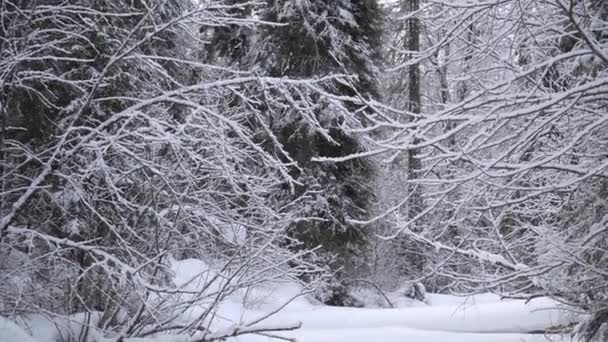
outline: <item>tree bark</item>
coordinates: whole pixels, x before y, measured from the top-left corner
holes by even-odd
[[[409,185],[408,188],[408,195],[410,195],[410,199],[408,207],[408,215],[410,219],[416,217],[420,212],[422,208],[422,198],[418,186],[410,182],[417,178],[417,171],[421,169],[421,162],[418,157],[419,151],[416,149],[408,149],[407,156],[408,178]],[[416,115],[421,113],[421,96],[420,67],[419,62],[415,62],[408,66],[408,73],[407,110],[412,114],[411,121],[416,120]],[[417,58],[416,53],[420,51],[420,23],[418,17],[414,14],[408,19],[406,24],[407,30],[407,37],[405,41],[405,48],[408,52],[411,60]],[[419,0],[405,0],[403,4],[404,10],[410,14],[417,12],[420,7]],[[411,143],[418,144],[418,139],[414,138]]]

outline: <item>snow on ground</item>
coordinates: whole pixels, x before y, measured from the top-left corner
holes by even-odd
[[[469,297],[458,297],[446,295],[428,294],[426,304],[399,297],[398,293],[389,294],[390,299],[398,307],[393,309],[371,308],[348,308],[330,307],[311,302],[305,296],[297,296],[303,290],[296,282],[283,281],[236,291],[221,303],[215,320],[211,326],[212,331],[222,330],[263,317],[286,302],[291,302],[283,310],[262,322],[264,326],[283,326],[302,322],[302,328],[296,331],[282,332],[276,335],[296,338],[300,342],[511,342],[571,341],[569,337],[550,337],[539,334],[533,335],[527,333],[576,322],[578,318],[559,308],[557,303],[547,298],[539,298],[527,303],[517,300],[502,300],[496,295],[486,294]],[[81,314],[71,317],[71,321],[64,318],[54,322],[40,316],[27,317],[16,325],[0,316],[0,342],[18,341],[33,342],[52,342],[58,326],[72,330],[74,326],[81,327],[85,316]],[[174,261],[175,284],[185,290],[214,292],[220,290],[225,279],[210,269],[206,262],[196,260]],[[145,339],[125,339],[124,342],[168,342],[187,341],[186,337],[158,337]],[[189,308],[180,319],[186,322],[195,319],[206,309],[206,303]],[[267,342],[278,340],[258,335],[246,335],[228,340],[234,342]],[[95,342],[112,340],[96,338]]]
[[[280,334],[287,337],[296,337],[301,342],[366,342],[382,341],[435,342],[493,342],[552,341],[542,334],[531,335],[527,333],[576,322],[578,318],[557,307],[556,302],[546,298],[535,299],[528,303],[520,300],[501,300],[499,296],[492,294],[484,294],[467,297],[433,294],[428,294],[426,304],[401,297],[396,293],[388,294],[396,309],[366,308],[348,308],[330,307],[312,303],[305,297],[297,297],[302,287],[292,282],[284,281],[250,289],[245,294],[238,292],[224,301],[217,315],[222,318],[213,325],[216,330],[228,327],[233,324],[245,323],[263,316],[285,302],[292,300],[286,308],[263,322],[264,325],[288,325],[301,322],[303,327],[299,330]],[[187,283],[193,274],[208,274],[204,264],[191,260],[180,262],[176,269],[177,283]],[[240,342],[272,341],[268,338],[248,335],[233,339]]]
[[[289,334],[280,334],[284,337],[296,338],[298,342],[571,342],[571,338],[564,336],[547,336],[539,334],[535,335],[517,334],[490,334],[458,333],[438,332],[395,327],[382,327],[384,328],[346,330],[342,329],[316,330],[310,330],[302,329]],[[240,342],[277,342],[278,340],[260,336],[244,336],[231,341]]]
[[[101,316],[100,312],[94,312],[90,314],[79,313],[68,317],[51,317],[40,315],[30,315],[22,317],[16,322],[22,329],[30,335],[38,342],[45,342],[68,341],[72,338],[81,339],[78,341],[87,342],[95,342],[98,335],[97,331],[92,327],[96,326]]]
[[[33,338],[25,331],[15,323],[7,319],[0,316],[0,342],[38,342]]]
[[[566,313],[555,308],[555,302],[548,299],[538,298],[527,304],[521,301],[512,301],[472,305],[444,306],[435,306],[389,309],[344,308],[330,307],[314,307],[307,311],[295,312],[287,310],[270,319],[269,322],[290,321],[288,322],[301,321],[304,329],[354,329],[384,327],[405,327],[424,330],[456,332],[501,333],[524,333],[541,330],[554,326],[566,325],[572,322],[573,317],[569,317]]]

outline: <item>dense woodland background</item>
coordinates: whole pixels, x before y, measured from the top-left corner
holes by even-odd
[[[133,336],[174,329],[171,315],[194,302],[210,302],[208,316],[221,299],[237,289],[285,278],[299,279],[321,302],[341,306],[358,305],[353,288],[372,284],[380,291],[421,283],[429,291],[443,293],[495,292],[515,298],[550,296],[590,315],[575,331],[582,340],[592,341],[608,323],[608,2],[600,0],[403,0],[379,3],[374,0],[2,0],[0,10],[0,316],[11,317],[33,313],[64,315],[93,311],[104,312],[98,327],[110,335]],[[222,286],[184,302],[158,300],[165,294],[180,292],[170,280],[171,259],[198,258],[222,271]],[[190,332],[201,328],[194,325],[179,328]]]

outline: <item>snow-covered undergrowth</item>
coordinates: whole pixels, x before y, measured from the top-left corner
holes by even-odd
[[[271,283],[253,286],[246,289],[236,289],[218,303],[214,303],[210,295],[210,302],[196,303],[181,311],[175,320],[181,324],[195,323],[211,307],[215,308],[215,315],[203,322],[197,322],[208,328],[209,335],[183,336],[172,336],[166,332],[144,338],[127,338],[124,342],[163,342],[192,341],[204,337],[208,339],[238,330],[263,331],[262,333],[248,334],[232,338],[236,342],[273,341],[266,329],[292,327],[302,324],[299,330],[270,333],[307,342],[331,341],[360,342],[368,341],[448,342],[495,342],[548,341],[565,341],[566,337],[528,334],[553,327],[568,325],[577,321],[577,317],[559,308],[556,302],[545,298],[538,298],[527,303],[519,300],[501,300],[498,296],[490,294],[468,297],[428,294],[425,303],[400,297],[398,292],[387,294],[388,299],[395,304],[396,308],[345,308],[324,306],[302,295],[303,288],[294,281],[278,280]],[[79,314],[66,318],[51,318],[38,315],[22,317],[15,322],[2,318],[0,322],[0,342],[24,341],[29,342],[53,342],[86,336],[82,341],[114,342],[117,337],[101,336],[93,329],[100,316],[99,312],[89,315]],[[211,270],[204,261],[190,259],[173,262],[174,284],[184,292],[178,296],[193,294],[221,292],[226,283],[220,272]],[[88,324],[91,328],[83,329]]]

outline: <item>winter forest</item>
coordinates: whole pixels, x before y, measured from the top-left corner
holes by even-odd
[[[262,341],[425,342],[608,341],[608,0],[0,0],[0,342],[258,342]]]

